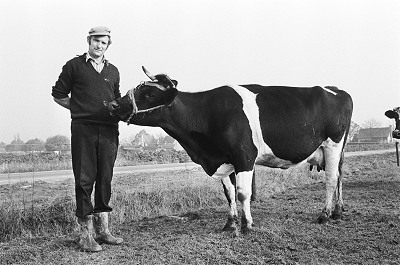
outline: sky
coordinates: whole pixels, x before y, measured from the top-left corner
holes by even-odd
[[[147,79],[141,68],[142,64],[153,74],[165,73],[178,81],[178,90],[185,91],[207,90],[226,84],[250,84],[296,86],[336,86],[346,91],[352,96],[354,104],[353,121],[360,125],[372,119],[379,121],[382,127],[394,123],[383,115],[386,110],[400,106],[400,1],[396,0],[305,0],[301,1],[285,0],[179,0],[113,1],[99,0],[95,1],[77,0],[62,1],[54,0],[0,0],[1,59],[0,70],[0,87],[2,103],[0,107],[0,142],[10,143],[18,135],[23,142],[37,138],[45,141],[49,137],[56,135],[70,136],[70,112],[53,102],[51,90],[61,72],[62,66],[71,58],[88,50],[86,38],[91,27],[103,25],[110,28],[113,42],[106,53],[106,58],[119,69],[121,78],[120,89],[122,94]],[[161,129],[128,125],[120,122],[120,140],[128,139],[143,129],[156,136],[164,133]]]

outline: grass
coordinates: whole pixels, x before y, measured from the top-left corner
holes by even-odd
[[[37,181],[34,186],[28,187],[27,183],[0,186],[0,220],[6,217],[6,228],[14,233],[8,233],[0,245],[0,261],[5,264],[223,264],[397,264],[400,259],[400,221],[399,202],[400,184],[400,172],[395,163],[395,153],[387,154],[347,158],[344,167],[344,184],[343,188],[346,211],[343,219],[323,225],[316,224],[315,220],[321,209],[324,199],[323,174],[309,171],[306,166],[285,170],[257,168],[257,187],[259,201],[252,205],[252,213],[256,226],[251,235],[234,237],[228,233],[220,233],[226,219],[226,204],[220,183],[206,176],[202,170],[187,170],[159,173],[117,175],[113,181],[112,206],[114,210],[111,215],[113,232],[126,240],[122,246],[104,246],[103,252],[94,254],[79,252],[74,241],[74,230],[76,226],[74,219],[73,180],[54,184]]]
[[[34,186],[31,187],[31,194],[23,192],[22,194],[22,198],[17,198],[12,194],[9,195],[7,199],[2,198],[2,202],[0,205],[0,242],[10,240],[16,237],[32,237],[42,235],[69,233],[74,229],[75,223],[75,218],[70,214],[74,211],[75,205],[72,196],[63,196],[59,193],[54,199],[46,198],[40,196],[34,197]],[[19,186],[15,185],[12,187],[15,188]]]
[[[11,161],[4,164],[3,165],[3,169],[1,173],[12,173],[31,172],[42,171],[63,170],[68,170],[72,168],[72,166],[71,161],[55,161],[47,162],[29,163],[23,162],[25,163],[15,162]]]
[[[352,144],[347,144],[345,147],[345,151],[348,152],[366,151],[373,150],[381,150],[392,149],[395,147],[395,143],[350,143]]]
[[[163,173],[124,174],[115,176],[113,182],[113,189],[111,202],[113,207],[112,220],[113,224],[122,224],[127,221],[138,220],[160,216],[178,215],[185,212],[211,207],[225,207],[227,203],[223,192],[221,183],[209,177],[200,169],[194,170],[185,170],[172,172],[167,174]],[[41,181],[35,181],[32,186],[27,182],[21,182],[11,185],[2,185],[0,191],[0,243],[18,237],[27,237],[44,236],[52,234],[68,234],[77,229],[74,214],[75,206],[73,180],[67,180],[59,184],[52,184]],[[304,167],[284,171],[280,170],[257,168],[257,187],[264,192],[258,198],[265,201],[272,193],[281,192],[290,186],[302,185],[314,181],[311,173]]]

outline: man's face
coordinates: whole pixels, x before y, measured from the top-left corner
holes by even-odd
[[[103,56],[108,47],[109,37],[107,36],[91,36],[89,40],[89,54],[94,58],[99,58]]]

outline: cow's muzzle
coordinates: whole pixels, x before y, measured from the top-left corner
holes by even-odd
[[[394,130],[392,133],[392,137],[396,139],[400,139],[400,130]]]

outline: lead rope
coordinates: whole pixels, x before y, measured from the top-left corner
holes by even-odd
[[[131,118],[138,112],[138,110],[135,99],[134,94],[135,89],[133,88],[131,89],[127,92],[127,93],[132,103],[133,110],[132,111],[132,112],[128,118],[125,122],[129,125],[130,123]]]

